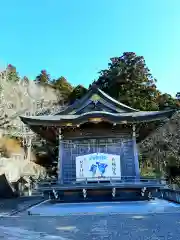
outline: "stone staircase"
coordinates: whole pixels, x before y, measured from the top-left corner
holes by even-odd
[[[41,181],[37,182],[34,187],[30,192],[30,195],[33,196],[43,196],[43,194],[41,188],[41,187],[48,186],[52,186],[52,185],[57,183],[57,179],[53,179],[55,180],[51,180]]]

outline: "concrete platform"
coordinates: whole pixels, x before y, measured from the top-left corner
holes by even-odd
[[[146,201],[121,202],[100,202],[78,203],[61,203],[53,204],[48,201],[42,204],[40,204],[29,209],[28,209],[27,213],[31,215],[46,216],[60,216],[81,215],[108,214],[143,214],[162,213],[166,213],[178,210],[180,210],[180,205],[163,200],[155,199],[156,200]]]

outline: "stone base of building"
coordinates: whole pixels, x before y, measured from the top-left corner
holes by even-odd
[[[145,200],[149,200],[160,195],[159,190],[164,186],[157,183],[144,183],[142,182],[114,184],[105,182],[107,183],[95,183],[77,184],[79,185],[72,184],[64,185],[60,184],[56,184],[51,186],[41,186],[40,189],[46,199],[53,200],[50,202],[66,202],[70,203],[83,202],[117,201],[132,201]]]

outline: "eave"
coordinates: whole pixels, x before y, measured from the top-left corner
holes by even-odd
[[[99,111],[89,112],[78,115],[60,115],[38,116],[31,116],[29,117],[21,116],[21,121],[30,126],[54,126],[59,127],[68,126],[74,126],[85,123],[86,122],[92,122],[99,118],[99,122],[104,121],[105,121],[118,124],[130,123],[134,123],[145,122],[161,120],[166,118],[170,118],[175,111],[176,110],[170,110],[166,111],[159,111],[147,112],[143,111],[127,113],[114,113]]]

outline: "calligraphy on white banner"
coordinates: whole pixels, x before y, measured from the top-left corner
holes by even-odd
[[[101,180],[106,180],[109,178],[114,177],[121,178],[120,155],[116,155],[101,153],[94,153],[92,154],[84,155],[76,157],[76,180],[78,181],[82,181],[83,179],[87,179],[88,181]]]

